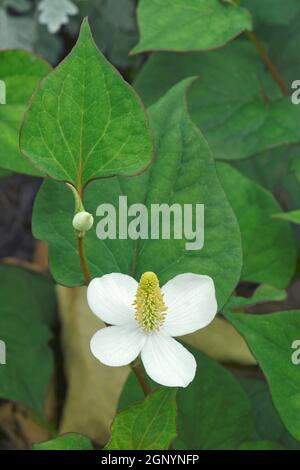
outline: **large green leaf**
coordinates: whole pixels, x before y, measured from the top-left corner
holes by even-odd
[[[135,83],[135,87],[147,105],[154,102],[176,83],[186,77],[199,75],[200,79],[192,85],[188,98],[188,104],[192,119],[199,127],[208,141],[215,158],[230,160],[241,159],[282,144],[300,142],[300,132],[298,124],[300,117],[300,107],[292,104],[289,97],[282,97],[276,84],[271,76],[267,71],[260,57],[252,44],[245,41],[236,41],[223,49],[205,53],[199,53],[195,52],[186,54],[158,53],[151,56],[142,70]]]
[[[26,105],[31,95],[35,89],[38,83],[50,70],[50,66],[45,62],[33,55],[23,51],[13,50],[5,50],[0,52],[0,79],[3,80],[6,86],[6,105],[0,105],[0,142],[1,146],[0,153],[0,167],[17,172],[38,175],[40,174],[21,154],[19,150],[19,130]]]
[[[246,29],[252,28],[250,15],[247,10],[236,5],[223,3],[218,0],[140,0],[138,11],[138,20],[140,31],[140,41],[137,46],[133,49],[132,53],[137,53],[145,51],[160,50],[172,50],[179,51],[212,49],[223,45],[232,39]]]
[[[299,366],[294,365],[292,361],[292,355],[293,351],[292,346],[295,340],[299,338],[300,322],[300,311],[290,311],[265,315],[233,314],[226,313],[226,317],[245,338],[251,350],[258,361],[268,380],[273,401],[278,412],[282,420],[289,431],[296,439],[300,440],[300,421],[299,417],[300,409],[300,381]]]
[[[134,405],[118,414],[114,420],[112,427],[112,436],[110,441],[106,448],[108,450],[167,450],[176,435],[176,390],[169,388],[161,388],[147,397],[142,403]]]
[[[0,339],[6,343],[6,364],[0,366],[0,397],[20,402],[32,408],[41,415],[43,411],[43,406],[53,366],[52,354],[48,346],[51,336],[50,326],[52,321],[55,301],[54,285],[49,279],[22,269],[10,266],[0,265],[0,281],[1,285],[0,296]]]
[[[202,250],[187,251],[185,247],[186,240],[142,240],[140,244],[130,240],[98,240],[94,229],[87,233],[85,238],[87,259],[93,277],[106,273],[117,272],[129,273],[139,278],[142,272],[150,270],[156,272],[163,283],[179,273],[192,272],[210,275],[215,281],[219,305],[221,307],[239,280],[241,267],[241,250],[240,233],[235,217],[218,180],[214,163],[206,143],[196,127],[192,123],[186,110],[185,91],[189,81],[184,81],[176,86],[161,100],[151,108],[149,112],[157,143],[156,161],[148,172],[135,178],[114,178],[110,180],[94,181],[87,189],[85,195],[85,208],[95,215],[99,204],[110,203],[118,209],[119,195],[128,195],[128,205],[135,203],[145,203],[148,208],[155,203],[205,204],[205,242]],[[70,190],[56,183],[47,181],[40,191],[34,208],[33,229],[35,237],[49,241],[51,270],[57,281],[69,285],[77,285],[83,282],[78,256],[75,238],[71,228],[73,204]]]
[[[274,214],[280,211],[280,207],[271,193],[267,191],[256,183],[241,174],[229,164],[218,162],[217,167],[219,177],[238,220],[242,234],[243,260],[242,280],[271,284],[279,288],[286,287],[295,271],[297,255],[293,232],[289,225],[273,218]]]
[[[47,451],[52,450],[76,450],[74,451],[81,450],[92,450],[93,446],[90,440],[86,437],[82,435],[75,433],[68,433],[57,437],[49,441],[38,443],[33,445],[33,450],[40,450],[38,451],[45,450]]]
[[[254,431],[249,400],[240,385],[228,371],[214,360],[194,349],[190,348],[197,361],[197,372],[194,381],[185,389],[179,389],[177,393],[178,415],[178,437],[173,444],[176,449],[207,450],[235,449],[244,441],[251,439]],[[119,406],[121,409],[142,398],[142,393],[135,377],[131,373],[122,393]]]
[[[246,392],[251,402],[255,426],[255,432],[252,438],[256,441],[272,441],[277,443],[288,449],[295,450],[300,450],[300,443],[293,439],[292,437],[285,428],[274,407],[267,384],[264,380],[256,379],[252,377],[239,377],[239,381]]]
[[[198,370],[196,377],[190,386],[186,389],[180,389],[177,394],[178,410],[178,425],[179,431],[178,438],[175,442],[175,448],[182,449],[216,450],[227,449],[234,449],[242,442],[249,439],[253,431],[253,426],[250,405],[245,393],[239,384],[229,372],[219,364],[198,351],[192,350],[197,360]]]
[[[92,179],[120,174],[130,175],[140,171],[150,163],[152,152],[152,141],[146,116],[142,104],[135,93],[119,74],[106,60],[94,44],[88,22],[84,21],[78,42],[70,54],[40,85],[32,100],[24,120],[21,136],[21,147],[23,152],[39,169],[55,179],[72,183],[80,193],[85,185]]]

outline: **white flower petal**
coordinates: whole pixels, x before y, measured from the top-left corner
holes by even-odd
[[[135,326],[129,325],[123,325],[121,326],[116,326],[106,327],[96,332],[92,338],[90,345],[92,353],[99,361],[106,365],[115,367],[129,364],[139,355],[146,339],[146,335],[139,329]]]
[[[149,334],[142,350],[141,357],[147,374],[156,382],[162,385],[173,387],[187,387],[194,378],[196,370],[196,362],[192,354],[177,341],[161,331]]]
[[[215,293],[214,281],[208,276],[189,273],[176,276],[166,284],[161,289],[164,294],[164,300],[168,309],[165,322],[163,328],[168,334],[175,337],[191,333],[208,325],[214,318],[217,312],[217,303]]]
[[[90,309],[103,321],[109,324],[116,325],[120,325],[128,323],[136,323],[134,318],[135,314],[133,304],[138,285],[137,281],[127,275],[119,273],[111,273],[98,278],[93,279],[88,286],[87,295],[87,299]]]

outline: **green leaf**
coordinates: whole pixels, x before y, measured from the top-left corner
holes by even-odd
[[[192,119],[197,124],[207,140],[212,150],[214,157],[218,159],[235,160],[246,158],[264,150],[289,143],[300,143],[300,132],[298,124],[300,117],[300,107],[292,104],[290,97],[282,97],[276,84],[271,76],[266,70],[265,66],[253,45],[244,41],[237,41],[220,50],[204,53],[177,54],[171,53],[158,53],[151,56],[142,70],[135,83],[135,87],[147,105],[151,104],[161,97],[169,88],[179,81],[187,77],[199,75],[200,79],[193,84],[188,96],[188,104]]]
[[[243,260],[242,280],[270,284],[278,288],[285,288],[295,272],[297,253],[293,233],[290,227],[282,222],[273,218],[274,213],[281,210],[273,195],[253,181],[245,177],[229,165],[218,161],[217,168],[220,179],[229,200],[238,220],[242,234]]]
[[[197,360],[197,371],[195,379],[187,388],[178,390],[177,394],[178,416],[178,436],[173,445],[175,449],[194,450],[211,450],[234,449],[244,441],[251,439],[254,430],[249,401],[243,389],[230,372],[213,360],[193,348],[189,348]],[[142,393],[135,377],[132,373],[123,390],[118,409],[123,409],[142,397]]]
[[[296,210],[294,211],[286,212],[275,214],[272,216],[276,219],[278,219],[296,224],[300,224],[300,210]]]
[[[49,451],[50,450],[92,450],[93,448],[91,441],[86,437],[82,435],[75,433],[67,433],[49,441],[43,442],[41,443],[33,444],[33,450],[37,450],[41,451],[45,450]]]
[[[255,291],[251,297],[232,296],[224,308],[227,310],[235,309],[239,308],[243,308],[264,302],[270,302],[281,301],[285,300],[287,296],[286,291],[276,288],[272,286],[261,284]]]
[[[278,412],[282,420],[289,431],[296,439],[300,440],[300,423],[297,417],[300,411],[300,375],[297,369],[297,366],[293,364],[292,359],[293,350],[292,345],[295,340],[299,339],[300,321],[300,311],[289,311],[265,315],[233,314],[226,313],[225,316],[244,337],[266,376],[268,380],[273,401]]]
[[[300,10],[300,5],[298,0],[284,0],[284,2],[281,0],[242,0],[241,5],[249,10],[255,20],[262,23],[269,24],[288,25],[290,21],[294,18]]]
[[[197,361],[198,369],[195,379],[187,389],[180,389],[177,394],[178,412],[178,426],[179,432],[178,437],[173,446],[178,449],[216,450],[229,449],[234,449],[243,441],[249,439],[253,431],[253,425],[250,406],[247,396],[230,372],[212,359],[193,349],[192,351]]]
[[[293,450],[300,450],[300,443],[293,439],[293,438],[285,428],[274,407],[267,384],[264,380],[259,380],[252,377],[243,377],[239,377],[239,381],[246,392],[251,402],[255,426],[255,432],[252,438],[256,441],[271,441],[276,442],[285,448]]]
[[[0,155],[0,166],[11,171],[36,175],[41,175],[21,154],[19,150],[19,130],[26,105],[30,97],[40,80],[50,71],[50,67],[47,63],[35,56],[24,51],[10,50],[0,51],[0,79],[5,82],[6,90],[6,105],[0,105],[0,142],[1,146]]]
[[[20,141],[23,153],[42,171],[54,179],[71,183],[81,192],[86,184],[92,179],[120,174],[130,175],[142,170],[150,163],[152,151],[152,141],[144,109],[139,99],[132,89],[106,60],[94,44],[88,23],[84,20],[78,42],[70,54],[40,85],[32,100],[24,120]]]
[[[223,45],[232,39],[246,29],[252,29],[251,18],[247,10],[236,5],[224,4],[217,0],[140,0],[138,10],[138,22],[140,30],[140,41],[137,46],[133,49],[132,53],[138,53],[146,51],[161,50],[172,50],[179,51],[212,49]]]
[[[300,149],[299,143],[298,145],[283,146],[264,152],[245,160],[241,160],[234,162],[234,166],[243,174],[254,180],[274,194],[279,196],[288,210],[297,209],[299,206],[299,182],[295,174],[292,173],[291,166],[291,162],[299,155]]]
[[[286,450],[284,447],[279,444],[275,442],[269,441],[252,441],[254,442],[249,441],[242,444],[239,448],[239,450],[255,450],[253,451],[262,450],[270,450],[268,451],[275,450]]]
[[[55,303],[55,296],[53,283],[43,276],[32,273],[23,269],[5,265],[0,265],[0,282],[1,286],[0,297],[0,339],[6,343],[6,364],[0,366],[0,397],[19,402],[31,408],[39,414],[43,415],[43,407],[53,366],[53,359],[48,344],[52,336],[50,326],[52,321]]]
[[[147,397],[142,403],[134,405],[126,410],[119,413],[114,420],[112,426],[112,436],[110,441],[106,448],[108,450],[167,450],[176,435],[176,390],[169,388],[161,388]]]
[[[133,275],[138,279],[143,272],[150,270],[156,272],[162,284],[179,273],[190,272],[208,274],[215,280],[219,306],[223,305],[239,280],[241,265],[241,246],[239,229],[235,217],[218,180],[214,163],[206,143],[196,127],[192,123],[186,110],[185,91],[190,79],[177,85],[159,102],[150,109],[149,113],[157,144],[156,161],[147,172],[135,178],[118,178],[93,182],[85,191],[85,208],[94,215],[97,223],[96,211],[99,204],[109,203],[118,209],[119,195],[126,195],[128,199],[128,206],[134,203],[145,203],[148,208],[154,203],[205,204],[205,243],[202,250],[187,251],[185,247],[186,240],[142,240],[140,244],[130,240],[98,240],[94,229],[87,233],[85,239],[87,260],[93,277],[99,276],[103,273],[121,272]],[[83,282],[78,256],[75,237],[71,228],[73,209],[73,202],[70,190],[53,182],[47,181],[39,192],[34,209],[33,232],[36,237],[49,242],[51,271],[58,282],[67,285],[77,285]],[[64,252],[63,264],[60,258]]]

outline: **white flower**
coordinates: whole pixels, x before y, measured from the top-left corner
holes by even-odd
[[[91,341],[91,350],[94,356],[103,363],[110,366],[121,366],[129,364],[141,353],[141,359],[148,375],[156,382],[163,385],[173,387],[185,387],[193,380],[196,370],[196,362],[192,354],[173,338],[191,333],[208,325],[213,319],[217,312],[217,305],[213,280],[207,276],[189,273],[178,275],[168,282],[160,289],[158,280],[154,272],[143,273],[140,283],[128,275],[117,273],[108,274],[92,280],[88,287],[87,296],[89,307],[104,322],[111,325],[96,332]]]

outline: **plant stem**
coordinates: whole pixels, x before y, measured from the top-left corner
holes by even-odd
[[[277,84],[280,89],[283,96],[289,96],[290,94],[289,90],[286,84],[275,65],[270,58],[266,49],[254,32],[246,30],[245,32],[248,37],[257,49],[262,59],[272,75]]]
[[[91,275],[89,270],[87,261],[85,253],[84,241],[84,237],[77,236],[78,247],[80,262],[85,281],[86,285],[90,284],[91,279]]]
[[[136,360],[136,361],[131,364],[132,371],[133,371],[143,391],[145,396],[148,396],[152,391],[147,377],[142,367],[139,359]]]

